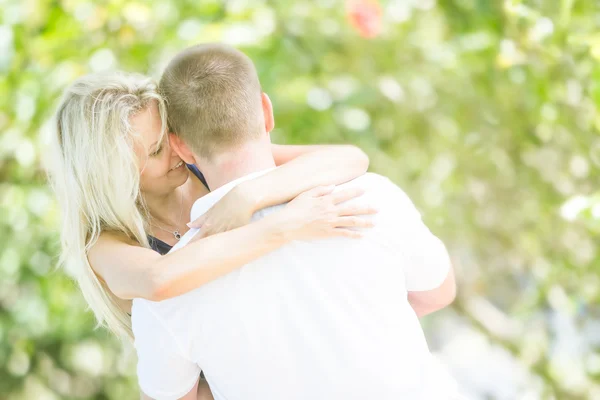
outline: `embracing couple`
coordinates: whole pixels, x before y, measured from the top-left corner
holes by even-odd
[[[260,85],[253,63],[243,53],[222,44],[192,46],[179,54],[168,65],[157,88],[151,80],[140,75],[122,74],[83,77],[67,89],[56,114],[56,166],[52,179],[63,213],[62,262],[79,282],[82,293],[99,320],[121,337],[133,337],[138,357],[137,373],[143,398],[164,399],[271,400],[454,400],[460,398],[450,377],[431,357],[418,318],[448,305],[455,296],[454,275],[445,245],[428,230],[408,196],[387,178],[366,172],[368,160],[361,151],[351,146],[278,146],[271,143],[269,133],[274,127],[272,104]]]

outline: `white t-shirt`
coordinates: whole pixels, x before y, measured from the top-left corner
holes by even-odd
[[[376,225],[360,239],[334,238],[308,242],[296,241],[182,296],[159,302],[135,299],[133,303],[132,320],[138,359],[138,379],[143,392],[156,399],[177,399],[190,392],[202,369],[216,400],[399,400],[455,399],[456,388],[433,361],[417,317],[407,301],[407,291],[433,290],[444,281],[449,270],[449,258],[443,243],[435,237],[423,223],[419,213],[404,192],[385,177],[369,173],[337,188],[359,187],[367,189],[365,196],[352,200],[378,207],[379,213],[373,217]],[[192,220],[205,212],[239,182],[255,177],[258,173],[236,180],[196,201],[192,211]],[[253,218],[258,219],[279,209],[284,205],[268,208],[256,213]],[[187,232],[178,247],[184,245],[197,232]]]

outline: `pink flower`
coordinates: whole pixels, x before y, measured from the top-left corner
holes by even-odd
[[[348,0],[346,3],[347,16],[351,25],[356,29],[361,36],[367,38],[374,38],[381,32],[382,24],[382,10],[378,0]]]

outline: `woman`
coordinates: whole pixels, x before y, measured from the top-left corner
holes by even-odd
[[[166,129],[165,103],[151,79],[135,74],[115,74],[110,76],[89,76],[80,79],[67,89],[56,114],[56,161],[52,181],[63,213],[61,262],[77,280],[85,298],[100,324],[105,325],[121,338],[131,337],[130,300],[137,297],[158,301],[185,293],[225,274],[293,240],[305,240],[336,236],[359,237],[360,233],[350,228],[370,226],[370,221],[357,216],[374,213],[372,209],[347,207],[341,203],[362,193],[351,191],[332,194],[332,188],[323,186],[343,183],[365,173],[369,161],[362,151],[350,146],[272,146],[276,164],[283,166],[263,176],[239,185],[228,194],[195,224],[203,227],[203,236],[176,252],[165,254],[188,228],[185,223],[194,201],[209,192],[200,172],[193,166],[186,167],[169,145]],[[285,208],[249,225],[251,215],[259,208],[288,202]]]

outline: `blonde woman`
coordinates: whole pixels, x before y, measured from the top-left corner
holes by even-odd
[[[332,194],[332,185],[343,183],[365,173],[369,161],[363,152],[353,146],[273,146],[274,157],[280,168],[234,189],[198,221],[192,223],[203,228],[203,237],[173,253],[165,254],[189,228],[186,224],[193,201],[209,192],[201,174],[194,166],[184,164],[168,144],[165,103],[152,80],[136,73],[82,77],[67,89],[56,113],[56,160],[51,176],[62,213],[62,263],[77,281],[86,300],[99,322],[122,338],[131,338],[130,301],[133,297],[158,301],[185,293],[225,274],[293,240],[338,236],[359,237],[359,233],[350,228],[371,226],[369,221],[359,216],[374,213],[372,209],[348,208],[342,202],[362,194],[354,191]],[[288,201],[286,208],[250,225],[250,218],[256,210]],[[205,398],[213,398],[205,386]]]

